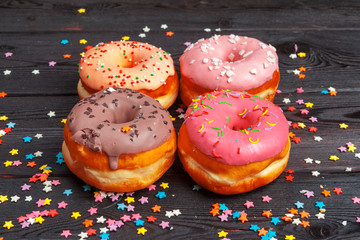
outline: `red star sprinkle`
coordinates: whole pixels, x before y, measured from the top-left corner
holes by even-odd
[[[343,193],[341,188],[337,188],[335,186],[333,192],[337,194],[338,195],[341,193]]]
[[[293,129],[298,129],[299,127],[297,123],[292,123],[291,126]]]
[[[312,132],[317,132],[318,129],[315,127],[309,127],[309,131]]]
[[[85,50],[88,50],[92,48],[92,46],[88,45],[89,46],[85,47]]]
[[[166,32],[166,36],[170,37],[174,35],[174,32],[170,31],[168,32]]]
[[[293,136],[292,141],[296,143],[296,144],[301,142],[300,137],[294,137]]]
[[[157,218],[152,216],[147,216],[148,222],[155,222]]]
[[[294,178],[294,176],[290,175],[286,176],[285,177],[286,181],[291,181],[292,182]]]
[[[296,110],[296,108],[291,106],[290,106],[287,108],[289,109],[287,110],[292,112]]]
[[[85,232],[89,235],[87,236],[96,235],[96,229],[89,228],[89,229]]]

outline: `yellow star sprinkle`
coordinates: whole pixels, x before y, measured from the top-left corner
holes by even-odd
[[[228,233],[229,232],[224,232],[223,230],[220,232],[218,232],[218,236],[219,238],[222,237],[226,237]]]
[[[169,188],[169,184],[167,183],[162,182],[160,185],[160,187],[163,187],[163,189]]]
[[[126,41],[130,39],[130,37],[128,36],[124,36],[123,35],[122,40]]]
[[[303,129],[304,128],[307,126],[303,123],[301,122],[298,122],[298,126]]]
[[[2,164],[6,165],[4,166],[7,167],[12,166],[13,162],[14,161],[10,161],[8,160]]]
[[[80,55],[82,57],[84,57],[85,53],[86,52],[81,52]]]
[[[352,144],[350,145],[348,145],[348,151],[353,152],[354,152],[354,150],[358,149]]]
[[[53,171],[49,169],[47,170],[45,170],[41,173],[45,174],[49,174]]]
[[[18,155],[18,149],[12,149],[9,153],[12,155]]]
[[[335,161],[339,160],[339,158],[335,155],[331,155],[329,158],[330,160]]]
[[[292,240],[297,239],[292,235],[286,235],[285,238],[285,240]]]
[[[46,164],[44,165],[43,165],[38,169],[41,170],[45,169],[48,165]]]
[[[62,119],[61,122],[62,123],[66,124],[67,120],[66,118],[64,119]]]
[[[137,230],[137,234],[140,234],[145,235],[146,231],[147,233],[147,228],[146,230],[143,226],[142,228],[138,228]]]
[[[344,123],[340,123],[342,124],[339,124],[340,128],[345,129],[349,126],[348,125]]]
[[[0,116],[0,120],[5,121],[9,118],[8,117],[4,115],[2,116]]]
[[[83,8],[79,8],[81,9],[78,9],[78,13],[85,13],[86,11],[87,10]]]
[[[50,205],[50,204],[52,200],[52,199],[47,198],[45,199],[43,204],[46,205]]]
[[[41,223],[43,223],[45,219],[41,216],[37,216],[39,217],[35,217],[35,223],[43,224]]]
[[[8,201],[8,199],[7,195],[0,195],[0,202],[2,203],[6,201]]]
[[[82,44],[86,44],[87,42],[87,40],[86,39],[83,39],[79,40],[79,43]]]
[[[125,201],[129,204],[130,203],[135,202],[134,198],[129,196],[125,199],[123,200]]]
[[[12,221],[5,221],[5,225],[4,223],[3,227],[9,229],[15,226],[12,224]]]
[[[314,104],[310,102],[306,102],[308,103],[304,103],[306,107],[311,108],[312,108]]]
[[[299,55],[297,56],[303,58],[306,57],[306,53],[304,52],[300,52],[296,55]]]
[[[71,217],[75,219],[78,219],[76,218],[81,217],[81,214],[79,212],[72,212],[72,213]]]

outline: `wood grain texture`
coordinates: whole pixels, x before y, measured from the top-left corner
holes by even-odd
[[[284,239],[288,234],[300,239],[360,239],[360,224],[355,221],[360,215],[359,205],[353,203],[352,198],[359,197],[359,159],[354,154],[360,152],[360,85],[358,80],[360,72],[360,3],[356,1],[255,1],[124,1],[106,0],[74,1],[42,0],[16,1],[0,1],[0,91],[9,94],[4,98],[0,98],[0,116],[5,115],[10,119],[0,122],[0,129],[4,129],[9,121],[17,123],[13,131],[0,138],[3,142],[0,146],[0,195],[7,195],[10,200],[0,204],[0,239],[66,239],[60,235],[64,229],[71,230],[72,236],[67,239],[79,239],[78,234],[87,230],[82,223],[86,219],[94,220],[93,228],[98,233],[88,239],[100,239],[100,228],[106,227],[107,223],[95,223],[99,216],[119,220],[124,214],[141,213],[147,231],[145,236],[138,236],[136,223],[128,222],[116,231],[109,231],[110,239],[219,239],[218,232],[225,230],[229,239],[261,239],[258,234],[250,230],[251,224],[275,231],[278,239]],[[128,212],[117,209],[117,203],[124,203],[125,195],[113,202],[108,197],[101,202],[95,202],[93,191],[83,191],[84,183],[73,175],[64,164],[56,164],[56,155],[60,152],[63,139],[63,120],[79,99],[76,92],[78,78],[77,67],[81,53],[87,45],[93,45],[103,41],[119,40],[124,36],[130,36],[131,40],[145,41],[160,47],[171,53],[179,74],[179,58],[186,47],[183,42],[192,42],[218,34],[227,34],[231,33],[255,37],[276,47],[279,58],[281,77],[279,89],[283,92],[277,95],[274,102],[282,108],[289,121],[306,123],[305,129],[290,129],[301,139],[301,143],[293,144],[287,169],[295,170],[293,182],[285,181],[286,172],[272,183],[249,193],[232,196],[217,195],[203,189],[193,191],[195,182],[184,172],[178,157],[172,167],[156,184],[156,191],[143,190],[133,193],[135,212]],[[276,226],[261,214],[263,210],[271,210],[273,217],[283,218],[298,200],[304,204],[304,210],[310,213],[310,227],[304,228],[282,220]],[[49,180],[60,180],[60,184],[47,193],[43,191],[44,186],[42,182],[31,183],[30,191],[22,191],[21,187],[46,164],[53,168]],[[208,213],[214,203],[222,203],[234,211],[246,211],[249,221],[244,223],[230,217],[226,223]],[[16,219],[20,216],[49,209],[57,209],[59,215],[46,218],[42,225],[37,223],[23,229]],[[181,102],[178,98],[176,102],[168,111],[175,118],[174,125],[177,132],[183,121],[178,110]],[[340,153],[337,148],[351,142],[359,148],[353,152]],[[316,202],[322,202],[326,205],[325,219],[318,219],[316,215],[319,211]],[[294,52],[295,43],[299,50],[307,54],[305,58],[290,59],[289,55]],[[300,79],[290,71],[306,66],[306,78]],[[337,96],[324,95],[320,92],[333,86],[338,92]],[[52,199],[50,206],[37,207],[36,201],[47,198]],[[19,159],[23,165],[7,167],[2,163]],[[297,103],[298,98],[315,104],[311,109]],[[42,151],[42,157],[27,160],[25,155]],[[168,218],[165,213],[179,208],[181,215]],[[151,29],[144,38],[138,37],[145,25]],[[149,197],[149,203],[141,205],[137,200],[142,196]],[[162,229],[159,225],[163,221],[168,221],[172,229]],[[160,191],[164,191],[168,197],[159,200],[155,195]],[[146,216],[157,216],[156,223],[147,223]],[[161,206],[161,213],[153,213],[151,209],[156,204]],[[97,207],[98,213],[91,216],[87,210],[91,207]],[[8,229],[4,228],[5,221],[12,221],[15,227]],[[64,200],[68,205],[65,209],[58,209],[58,203]],[[247,201],[254,202],[255,207],[247,209],[243,204]],[[313,191],[315,196],[308,198],[304,195],[304,190]],[[263,202],[261,197],[268,195],[273,199],[268,203]],[[82,216],[77,219],[71,218],[72,212],[79,212]],[[159,186],[163,182],[168,182],[171,188],[163,189]],[[33,137],[31,143],[23,143],[24,136]],[[332,192],[335,187],[343,189],[339,196]],[[349,129],[339,129],[339,123],[349,124]],[[337,155],[340,159],[335,162],[329,160],[330,155]],[[11,202],[10,197],[16,195],[20,197],[19,202]],[[25,166],[30,161],[35,161],[37,166],[33,168]],[[330,197],[323,197],[323,189],[331,191]],[[317,133],[308,132],[311,125],[318,129]],[[19,150],[19,155],[8,154],[14,148]],[[78,8],[86,8],[86,14],[78,14]],[[68,188],[74,193],[68,196],[62,193]],[[300,109],[309,109],[308,115],[301,114]],[[46,114],[55,110],[56,116],[51,118]],[[37,140],[34,136],[38,133],[43,134],[43,138]],[[312,158],[314,163],[305,163],[304,158]],[[175,36],[167,37],[166,31],[173,31]],[[87,39],[86,45],[79,44],[79,39]],[[320,136],[324,139],[318,143],[313,136]],[[310,122],[310,116],[316,117],[319,122]],[[6,58],[5,52],[14,52],[13,56]],[[71,54],[71,59],[64,59],[63,54]],[[48,66],[50,61],[57,62],[55,67]],[[297,109],[292,112],[287,110],[290,105]],[[32,196],[32,202],[25,201],[26,196]],[[60,43],[64,38],[70,42],[65,45]],[[31,72],[36,69],[41,72],[37,76]],[[161,24],[168,24],[168,29],[160,28]],[[301,86],[305,93],[296,93]],[[287,104],[282,101],[287,97],[291,102]],[[4,70],[11,70],[11,74],[5,75]],[[314,177],[314,171],[318,171],[320,175]],[[204,28],[209,28],[212,32],[205,32]]]

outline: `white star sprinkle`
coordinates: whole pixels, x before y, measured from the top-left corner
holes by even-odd
[[[314,136],[314,140],[317,141],[318,141],[318,142],[323,140],[324,139],[319,136]]]
[[[36,75],[40,74],[40,71],[38,70],[33,70],[32,73]]]
[[[301,220],[299,218],[295,218],[294,220],[293,218],[292,224],[298,225],[301,224]]]
[[[43,135],[38,133],[34,136],[34,137],[38,139],[43,138]]]
[[[26,196],[25,199],[25,201],[29,202],[32,201],[32,196]]]
[[[325,219],[325,214],[324,214],[320,212],[319,213],[315,215],[318,219]]]
[[[82,233],[78,234],[79,238],[81,239],[88,238],[88,233],[86,232],[80,232]]]
[[[344,170],[347,172],[351,172],[352,170],[352,168],[348,167]]]
[[[101,228],[100,229],[100,233],[105,233],[109,231],[109,229],[105,227]]]
[[[288,56],[292,59],[298,58],[296,57],[298,56],[294,53],[292,54],[291,54]]]
[[[292,101],[288,98],[284,98],[283,101],[286,105],[287,104],[291,102]]]
[[[294,71],[293,69],[293,73],[296,75],[298,75],[302,72],[300,70],[296,69]]]
[[[336,89],[332,87],[329,87],[328,90],[331,91],[336,91]]]
[[[170,218],[175,215],[174,214],[172,211],[166,211],[165,215],[166,217]]]
[[[140,33],[138,36],[141,38],[145,38],[146,36],[146,34],[144,33]]]
[[[167,29],[168,27],[168,25],[166,24],[162,24],[161,27],[163,29]]]
[[[311,164],[313,163],[313,159],[308,157],[309,158],[304,159],[305,162]]]
[[[97,223],[105,223],[106,219],[102,216],[101,216],[97,218]]]
[[[211,29],[209,28],[205,28],[204,31],[207,32],[211,32]]]
[[[176,209],[172,211],[175,216],[179,216],[181,213],[182,212],[178,209]]]
[[[355,156],[355,157],[360,158],[360,153],[356,153]]]
[[[11,72],[11,70],[7,70],[3,71],[4,75],[9,75]]]
[[[21,198],[19,196],[15,195],[13,196],[11,196],[11,202],[16,202]]]
[[[151,29],[147,26],[145,26],[142,30],[145,32],[149,32],[150,30]]]
[[[43,152],[39,151],[38,151],[34,153],[35,157],[42,157]]]
[[[318,177],[320,174],[320,172],[316,171],[312,171],[312,176]]]
[[[50,111],[47,115],[50,117],[54,117],[55,115],[55,111]]]

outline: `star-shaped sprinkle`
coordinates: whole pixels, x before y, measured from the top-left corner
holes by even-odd
[[[64,39],[63,41],[62,39],[60,43],[64,45],[68,44],[70,42],[68,40]]]
[[[162,187],[164,189],[169,188],[169,184],[167,183],[162,182],[160,185],[160,187]]]
[[[147,228],[146,230],[143,226],[142,228],[138,228],[137,230],[137,234],[145,235],[146,231],[147,233]]]
[[[279,218],[280,217],[272,217],[272,220],[270,222],[275,225],[276,225],[281,222]]]
[[[160,28],[165,29],[169,28],[168,27],[168,25],[166,24],[161,24]]]
[[[294,204],[298,209],[303,208],[304,208],[304,203],[298,201],[295,203]]]
[[[30,143],[32,139],[31,137],[27,136],[25,137],[23,137],[24,144],[25,143]]]
[[[40,71],[36,69],[37,70],[33,70],[32,72],[35,76],[36,75],[40,74]]]
[[[49,113],[47,115],[50,117],[54,117],[55,115],[55,111],[49,111]]]
[[[315,192],[311,191],[306,190],[304,194],[307,198],[314,197],[314,193]]]
[[[338,195],[342,193],[343,193],[341,188],[337,188],[335,186],[333,192],[337,194]]]
[[[252,207],[254,207],[254,206],[253,202],[249,201],[246,201],[244,204],[245,207],[246,205],[247,209],[248,209]]]
[[[3,227],[9,229],[15,226],[13,225],[12,221],[5,221],[5,225],[4,223]]]
[[[302,58],[306,57],[306,53],[304,52],[300,52],[296,55],[301,58]]]
[[[320,172],[319,172],[315,170],[316,171],[312,171],[312,176],[318,177],[320,174]]]
[[[161,192],[159,191],[156,195],[157,198],[161,199],[166,197],[166,196],[165,192]]]
[[[12,155],[18,155],[18,149],[12,149],[12,150],[8,152]]]
[[[4,75],[10,75],[11,71],[12,70],[5,70],[3,71]]]
[[[64,195],[68,196],[72,194],[72,189],[65,189],[63,193]]]
[[[50,61],[49,63],[48,61],[49,67],[54,67],[56,64],[56,62],[54,61]]]
[[[80,13],[81,14],[86,12],[86,9],[82,8],[81,8],[77,10],[79,14]]]
[[[222,237],[226,237],[228,234],[229,233],[222,230],[221,232],[218,232],[218,236],[219,238]]]
[[[314,136],[314,140],[318,142],[322,141],[324,139],[322,137],[318,136]]]
[[[87,211],[91,214],[89,215],[93,215],[97,213],[97,208],[94,208],[92,207]]]
[[[262,202],[266,202],[268,203],[273,199],[267,195],[266,196],[262,196]]]
[[[173,33],[175,32],[169,31],[167,33],[166,31],[166,36],[171,37],[175,34]]]
[[[72,213],[71,217],[75,219],[78,219],[76,218],[81,217],[81,214],[79,212],[72,212]]]
[[[338,159],[340,158],[335,155],[331,155],[329,158],[329,160],[335,161],[340,160]]]
[[[130,37],[128,36],[124,36],[123,35],[122,40],[126,41],[130,39]]]
[[[140,33],[138,36],[141,38],[145,38],[146,36],[146,34],[144,33]]]
[[[143,196],[139,199],[137,200],[142,204],[148,203],[148,197],[145,197]]]
[[[325,204],[322,202],[316,202],[315,205],[315,207],[319,207],[317,208],[321,209],[325,207]]]
[[[86,44],[87,42],[87,40],[86,39],[83,39],[79,40],[79,43],[82,44]]]
[[[11,52],[7,52],[4,54],[6,58],[10,57],[14,54]]]
[[[347,129],[348,127],[348,125],[344,123],[339,124],[340,128],[343,129]]]
[[[70,231],[71,230],[63,230],[61,234],[59,235],[66,238],[67,238],[72,235]]]
[[[147,26],[145,26],[142,30],[145,32],[149,32],[150,30],[151,29]]]
[[[355,197],[353,198],[352,199],[353,203],[356,204],[360,204],[360,198],[356,197]]]
[[[354,152],[357,148],[352,144],[350,145],[348,145],[348,151],[350,152]]]
[[[291,102],[292,101],[288,98],[284,98],[283,101],[286,105],[287,104]]]

